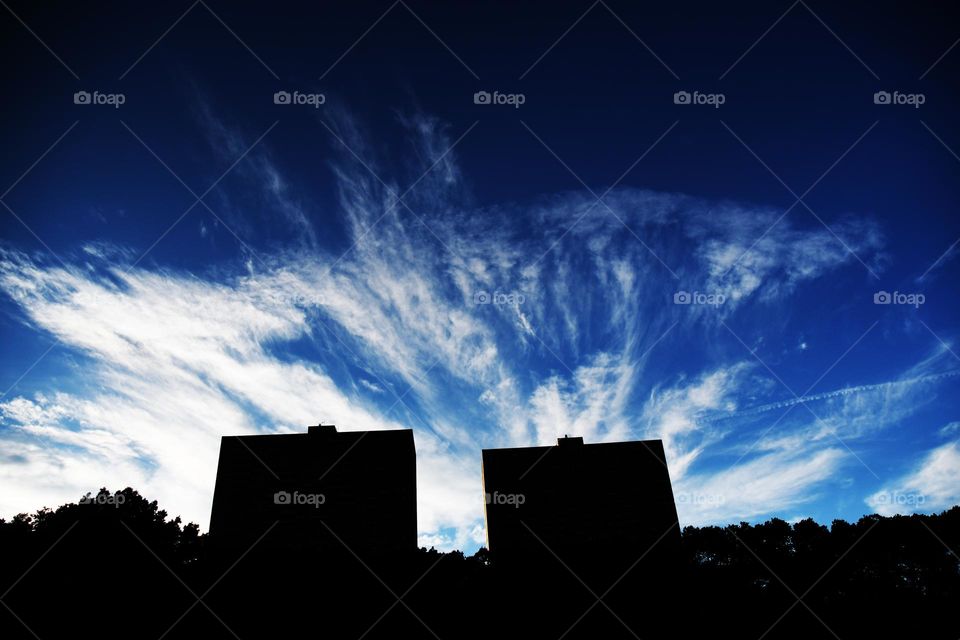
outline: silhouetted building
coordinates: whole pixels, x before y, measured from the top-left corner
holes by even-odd
[[[276,523],[260,544],[326,552],[346,552],[346,546],[361,556],[409,551],[417,549],[416,486],[415,446],[412,430],[360,431],[338,432],[334,425],[309,426],[308,433],[222,437],[210,526],[211,542],[220,547],[248,547]]]
[[[555,446],[482,450],[482,471],[486,502],[487,541],[490,551],[501,557],[529,558],[555,554],[565,561],[587,555],[596,558],[606,554],[617,554],[631,561],[650,548],[649,557],[663,559],[676,551],[679,540],[678,518],[662,442],[658,440],[587,444],[579,437],[563,437]]]

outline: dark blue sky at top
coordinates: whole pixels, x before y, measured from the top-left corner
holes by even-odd
[[[397,4],[358,42],[391,3],[265,4],[209,2],[195,5],[150,51],[146,51],[191,3],[9,3],[29,29],[7,11],[0,11],[4,113],[0,189],[6,190],[74,121],[77,126],[2,199],[29,227],[0,209],[2,246],[36,256],[51,250],[69,264],[88,243],[108,243],[141,254],[196,200],[124,126],[121,119],[197,194],[203,193],[238,157],[211,133],[211,121],[237,134],[245,148],[277,121],[260,148],[295,191],[322,248],[337,255],[353,242],[340,214],[331,157],[344,151],[324,126],[345,115],[362,129],[380,172],[404,190],[428,165],[410,154],[400,121],[421,113],[442,122],[451,141],[478,123],[454,151],[464,183],[462,205],[480,211],[584,190],[574,173],[599,195],[678,120],[674,129],[622,179],[621,186],[783,211],[797,199],[779,180],[799,195],[830,170],[803,200],[829,226],[853,214],[876,220],[885,239],[876,279],[856,260],[797,292],[772,315],[758,309],[728,322],[752,346],[762,337],[758,354],[797,394],[807,389],[876,319],[878,328],[810,393],[883,382],[916,363],[938,344],[926,327],[903,317],[912,312],[950,345],[956,335],[958,262],[949,255],[922,283],[917,280],[960,236],[960,201],[959,47],[935,63],[960,35],[960,22],[947,5],[877,2],[795,4],[784,3],[596,3],[553,3],[420,3]],[[199,204],[150,253],[141,266],[182,270],[203,277],[249,258],[249,251]],[[204,199],[254,251],[268,253],[301,243],[298,232],[281,224],[240,164]],[[655,370],[668,377],[749,355],[721,326],[683,337],[658,357]],[[0,391],[8,389],[54,340],[25,322],[18,306],[3,298]],[[60,346],[16,386],[15,395],[78,389],[77,352]],[[894,474],[906,471],[894,452],[914,436],[898,428],[862,446],[887,452],[876,463]],[[929,301],[919,310],[874,306],[869,293],[879,290],[922,291]],[[327,101],[319,110],[272,104],[275,90],[323,92]],[[80,90],[124,93],[127,102],[119,109],[73,105],[72,94]],[[482,90],[525,94],[520,109],[473,104],[473,93]],[[672,95],[681,90],[725,94],[720,108],[674,104]],[[924,93],[923,107],[873,104],[874,92]],[[939,425],[958,420],[955,402],[946,400],[926,409],[925,421]],[[796,230],[822,231],[822,223],[801,204],[787,216]],[[828,502],[814,511],[823,518],[864,511],[852,502]],[[520,229],[532,239],[545,233],[532,219]],[[800,340],[817,346],[799,357],[789,355]],[[543,372],[556,368],[549,354],[540,354]],[[926,436],[917,453],[940,442]],[[62,58],[58,62],[30,30]],[[428,217],[445,213],[418,209]]]
[[[292,182],[308,187],[321,241],[336,246],[347,242],[331,210],[335,206],[324,158],[337,144],[309,109],[291,110],[272,104],[273,90],[298,88],[324,92],[328,108],[343,108],[363,122],[379,145],[397,153],[397,115],[418,110],[442,118],[455,139],[477,120],[479,129],[457,151],[476,203],[482,206],[582,187],[522,125],[521,118],[597,193],[615,180],[677,119],[678,128],[625,178],[624,185],[781,208],[790,207],[795,198],[720,124],[721,118],[799,195],[877,120],[879,124],[804,200],[826,222],[849,212],[870,213],[883,222],[894,258],[882,284],[901,289],[933,263],[959,234],[957,161],[920,123],[921,118],[949,145],[960,139],[955,117],[957,57],[948,55],[925,79],[917,80],[948,47],[955,24],[934,7],[909,8],[891,3],[813,8],[881,80],[877,79],[801,5],[797,5],[721,80],[717,80],[785,10],[785,6],[610,5],[681,79],[677,79],[599,4],[522,79],[518,79],[589,6],[507,5],[478,6],[410,5],[474,72],[478,80],[399,4],[321,80],[317,80],[389,6],[248,8],[210,6],[279,77],[279,81],[199,4],[122,79],[117,80],[190,4],[145,10],[119,4],[97,9],[66,5],[53,11],[23,6],[17,12],[81,78],[78,82],[9,14],[4,17],[7,90],[3,175],[10,184],[76,119],[77,128],[5,200],[54,251],[67,251],[85,241],[110,240],[145,249],[195,200],[119,123],[122,118],[199,195],[232,161],[215,155],[201,129],[201,101],[245,134],[247,145],[279,119],[267,143]],[[226,231],[211,241],[197,235],[198,221],[216,222],[200,205],[150,255],[159,263],[193,268],[243,252]],[[128,101],[119,111],[72,105],[73,90],[124,92]],[[683,89],[725,93],[727,100],[720,110],[675,106],[671,94]],[[471,102],[474,90],[525,93],[522,109],[486,109]],[[923,92],[928,98],[921,110],[873,105],[873,91]],[[4,238],[24,248],[41,249],[29,232],[8,215],[3,218]],[[254,247],[289,240],[266,224],[244,239]],[[816,227],[820,223],[799,204],[789,214],[798,226]],[[223,181],[225,191],[242,181],[234,174]]]

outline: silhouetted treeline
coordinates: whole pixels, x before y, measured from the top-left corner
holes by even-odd
[[[193,524],[184,525],[130,488],[115,494],[104,489],[78,502],[0,522],[0,638],[272,638],[297,632],[332,638],[622,638],[691,637],[783,638],[960,637],[956,611],[960,598],[960,506],[934,516],[868,516],[853,524],[838,520],[828,528],[810,520],[683,529],[677,557],[652,565],[642,549],[589,550],[577,558],[557,558],[547,550],[540,556],[507,562],[482,549],[473,556],[422,549],[405,556],[360,558],[347,548],[340,554],[319,556],[303,549],[287,548],[267,530],[260,543],[241,554],[221,550]]]

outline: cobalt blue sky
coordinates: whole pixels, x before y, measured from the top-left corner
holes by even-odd
[[[101,486],[133,486],[183,518],[207,525],[220,435],[298,431],[321,420],[346,429],[414,428],[418,446],[420,543],[469,550],[484,542],[480,449],[551,444],[559,434],[583,435],[588,442],[663,438],[683,525],[808,517],[824,522],[871,513],[933,512],[960,502],[960,434],[957,277],[960,127],[957,121],[960,23],[936,4],[798,2],[742,4],[648,3],[365,3],[342,8],[201,1],[155,5],[9,2],[1,12],[5,109],[0,221],[0,517],[63,503]]]

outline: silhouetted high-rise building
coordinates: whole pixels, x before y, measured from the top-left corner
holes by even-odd
[[[482,450],[482,469],[485,494],[488,544],[491,551],[501,557],[529,558],[555,554],[563,560],[590,555],[618,554],[632,560],[648,549],[652,558],[663,558],[675,551],[679,538],[678,518],[662,442],[658,440],[587,444],[579,437],[563,437],[555,446]]]
[[[416,550],[417,542],[415,445],[412,430],[360,431],[338,432],[334,425],[309,426],[308,433],[222,437],[210,526],[211,543],[225,547],[247,547],[270,529],[260,544],[324,552],[346,552],[347,547],[362,556]]]

